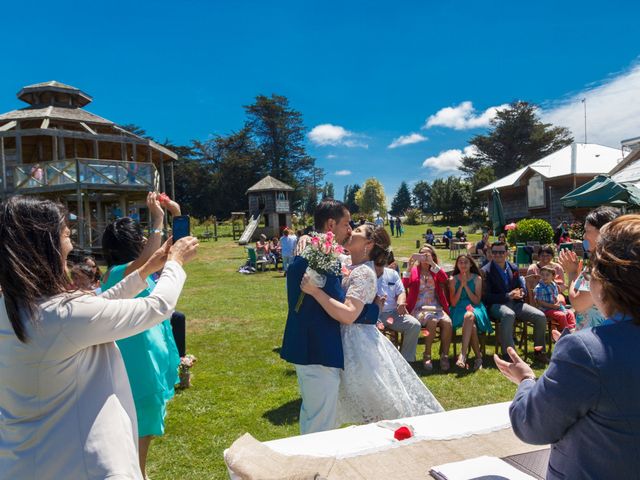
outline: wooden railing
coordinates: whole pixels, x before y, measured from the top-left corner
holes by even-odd
[[[153,163],[134,162],[81,158],[74,158],[57,161],[29,164],[22,164],[13,166],[14,188],[19,189],[36,189],[46,187],[65,185],[73,185],[79,183],[88,185],[115,186],[131,186],[142,187],[149,190],[154,190],[157,182],[158,173]]]

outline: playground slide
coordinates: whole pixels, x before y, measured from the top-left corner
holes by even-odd
[[[245,245],[249,243],[259,223],[260,217],[262,213],[261,211],[260,213],[254,214],[247,225],[243,233],[238,241],[239,245]]]

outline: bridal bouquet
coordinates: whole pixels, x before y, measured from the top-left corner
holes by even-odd
[[[308,264],[306,271],[310,278],[313,284],[320,288],[324,287],[326,280],[326,275],[330,274],[337,275],[341,273],[341,264],[339,260],[339,255],[344,253],[343,247],[335,242],[334,234],[331,231],[324,234],[314,232],[310,233],[311,239],[301,254],[301,256],[307,260]],[[301,292],[295,307],[295,311],[299,312],[305,296],[305,292]]]
[[[194,355],[188,354],[183,357],[181,357],[180,362],[178,369],[179,377],[179,384],[180,388],[189,388],[191,385],[191,367],[196,363],[197,359]]]

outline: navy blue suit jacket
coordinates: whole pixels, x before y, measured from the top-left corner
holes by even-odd
[[[287,272],[288,315],[280,355],[286,361],[300,365],[323,365],[329,367],[344,368],[344,362],[340,327],[340,323],[327,314],[317,301],[311,295],[306,295],[299,312],[294,311],[301,291],[300,284],[308,264],[305,258],[295,257]],[[346,298],[341,285],[341,276],[329,275],[323,290],[331,297],[341,302]],[[378,318],[379,310],[378,306],[374,304],[366,304],[356,323],[376,324]]]
[[[526,297],[526,288],[525,283],[520,276],[517,264],[509,263],[511,271],[509,275],[509,285],[505,285],[504,279],[497,265],[493,261],[481,268],[484,277],[483,298],[483,302],[487,308],[494,304],[507,304],[510,300],[507,293],[517,288],[524,288]]]
[[[510,417],[514,432],[522,441],[532,444],[552,444],[547,479],[640,479],[640,371],[637,360],[637,348],[640,343],[640,326],[627,321],[616,324],[586,329],[561,337],[555,346],[549,367],[538,380],[524,380],[520,385],[510,408]]]

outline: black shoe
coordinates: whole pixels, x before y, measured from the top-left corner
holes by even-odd
[[[545,352],[543,351],[535,351],[534,354],[533,359],[534,357],[534,363],[538,363],[544,365],[550,364],[549,363],[549,359]]]

